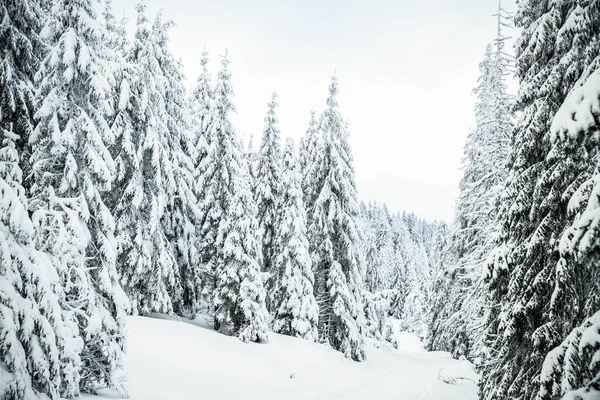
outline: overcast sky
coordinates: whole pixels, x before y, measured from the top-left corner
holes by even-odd
[[[271,92],[278,91],[278,114],[283,141],[286,136],[294,137],[296,144],[307,129],[310,109],[323,110],[325,104],[330,77],[336,69],[340,87],[339,102],[342,114],[349,122],[360,199],[386,202],[393,211],[412,211],[425,218],[452,220],[455,200],[461,175],[460,164],[465,137],[474,123],[472,90],[479,74],[478,65],[483,56],[486,44],[495,38],[497,0],[286,0],[145,0],[151,15],[162,9],[164,16],[178,24],[171,32],[171,50],[183,63],[188,85],[192,87],[200,71],[199,59],[205,44],[211,55],[210,70],[217,71],[221,56],[227,47],[238,113],[233,118],[238,134],[246,139],[254,132],[256,146],[260,143],[264,117]],[[136,0],[113,1],[116,15],[123,13],[134,25]],[[513,0],[503,0],[509,10],[515,10]]]

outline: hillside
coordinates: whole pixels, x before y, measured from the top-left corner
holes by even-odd
[[[372,341],[367,347],[367,361],[358,363],[345,359],[342,354],[321,345],[290,337],[270,333],[268,344],[245,344],[233,337],[229,337],[191,323],[164,319],[128,317],[128,346],[126,360],[129,394],[133,400],[247,399],[273,400],[286,399],[335,399],[454,400],[476,399],[476,385],[469,380],[459,380],[453,384],[445,383],[439,377],[466,377],[477,379],[469,362],[453,360],[446,352],[423,352],[415,336],[399,333],[400,351],[384,345],[378,348]],[[101,397],[111,398],[115,397],[105,393]],[[98,399],[92,396],[89,400]]]

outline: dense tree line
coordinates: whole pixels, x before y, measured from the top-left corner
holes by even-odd
[[[480,399],[592,399],[600,395],[600,379],[598,313],[600,306],[600,284],[596,246],[599,241],[597,188],[600,85],[598,74],[600,66],[600,3],[593,1],[580,2],[562,0],[549,2],[521,1],[512,22],[521,30],[515,45],[514,70],[519,82],[519,91],[515,99],[507,95],[503,76],[513,70],[513,62],[505,55],[501,29],[493,47],[488,47],[481,68],[481,77],[476,90],[476,128],[469,134],[465,148],[464,178],[461,182],[454,232],[448,245],[447,260],[435,284],[438,300],[434,302],[430,322],[429,348],[451,351],[455,357],[464,356],[475,361],[481,373]],[[500,8],[499,28],[508,15]]]

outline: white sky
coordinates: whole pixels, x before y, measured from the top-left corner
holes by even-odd
[[[211,71],[218,70],[221,55],[227,47],[237,110],[233,120],[239,135],[247,139],[253,131],[256,147],[260,142],[264,117],[271,92],[278,91],[278,115],[282,137],[291,136],[297,143],[307,128],[310,109],[324,109],[330,77],[336,69],[340,87],[339,103],[342,114],[349,122],[359,195],[362,200],[377,200],[388,204],[392,211],[413,211],[424,218],[452,220],[455,199],[461,174],[460,163],[464,139],[474,123],[472,90],[479,74],[478,65],[483,56],[486,44],[495,38],[497,0],[287,0],[146,0],[150,18],[161,8],[165,18],[173,20],[178,26],[171,30],[171,51],[182,60],[189,87],[193,86],[200,71],[199,58],[205,44],[211,55]],[[135,21],[135,0],[113,0],[116,16],[123,10],[132,25]],[[505,8],[515,10],[514,0],[504,0]]]

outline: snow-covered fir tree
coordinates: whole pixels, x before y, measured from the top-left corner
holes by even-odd
[[[207,284],[207,293],[210,297],[214,314],[214,328],[234,334],[244,341],[264,341],[267,337],[267,327],[266,294],[264,286],[264,277],[260,270],[261,258],[260,240],[257,234],[258,226],[256,218],[257,212],[251,189],[247,163],[242,155],[242,150],[230,120],[230,113],[235,110],[232,100],[233,94],[228,67],[229,61],[223,56],[222,67],[217,76],[212,107],[213,118],[209,128],[211,141],[207,159],[210,162],[200,178],[199,185],[206,186],[205,197],[201,200],[203,245],[214,246],[212,250],[204,249],[204,253],[210,256],[205,274],[206,278],[211,281]]]
[[[600,313],[596,309],[596,313],[572,330],[562,343],[547,355],[542,369],[537,399],[592,399],[600,395]],[[600,190],[600,169],[597,163],[593,174],[579,186],[569,201],[569,210],[576,213],[573,223],[562,237],[559,249],[566,262],[573,258],[578,259],[586,270],[585,277],[596,282],[600,281],[600,271],[598,267],[598,254],[600,210],[599,196]],[[585,139],[598,143],[598,133],[600,129],[600,64],[597,70],[588,76],[584,75],[556,114],[551,127],[553,142],[566,141],[580,142]],[[598,298],[588,302],[598,306]]]
[[[369,337],[381,341],[391,341],[395,346],[397,344],[393,335],[393,328],[389,317],[391,304],[394,297],[394,290],[383,290],[373,293],[365,290],[363,294],[363,306],[365,317],[365,334]]]
[[[453,283],[456,284],[457,278],[452,274],[456,274],[456,253],[453,248],[452,234],[449,227],[445,224],[441,224],[438,231],[434,247],[434,255],[432,273],[431,289],[432,297],[429,302],[428,331],[426,347],[429,351],[437,351],[442,350],[449,351],[453,357],[457,358],[465,354],[465,347],[458,344],[468,345],[468,341],[464,340],[466,332],[459,333],[449,329],[450,325],[464,329],[467,324],[454,322],[450,317],[461,318],[465,316],[457,310],[461,303],[455,297],[462,294],[454,288]]]
[[[394,290],[394,294],[390,306],[390,315],[401,319],[401,315],[408,290],[409,285],[407,268],[409,256],[408,253],[408,246],[410,239],[408,229],[402,218],[399,214],[392,215],[391,227],[392,225],[393,259],[393,265],[390,274],[389,288]]]
[[[365,258],[366,262],[365,277],[364,281],[366,289],[372,293],[389,288],[390,277],[394,266],[395,259],[393,243],[393,238],[390,215],[386,205],[379,206],[376,203],[369,212],[369,217],[371,221],[372,232],[366,232],[369,237],[370,245]]]
[[[12,132],[18,136],[17,146],[21,153],[20,162],[22,170],[28,175],[29,169],[29,151],[28,140],[34,127],[33,116],[36,109],[35,101],[34,74],[37,72],[39,61],[45,54],[47,47],[39,34],[44,22],[47,12],[47,2],[38,0],[12,0],[3,2],[0,12],[0,18],[2,22],[0,26],[0,56],[2,61],[0,65],[0,125],[1,129]]]
[[[500,205],[500,239],[493,254],[489,258],[491,264],[487,273],[489,288],[490,314],[487,319],[486,338],[486,362],[482,371],[480,394],[481,399],[498,399],[503,398],[530,399],[536,395],[544,358],[570,331],[598,308],[598,281],[580,259],[562,256],[559,250],[559,242],[577,209],[569,211],[567,205],[575,190],[590,177],[596,164],[597,146],[589,135],[570,141],[551,141],[550,125],[556,112],[578,80],[597,68],[599,22],[600,14],[597,2],[572,2],[567,0],[541,3],[532,1],[520,2],[514,22],[522,31],[516,45],[516,67],[520,85],[516,108],[522,113],[517,124],[508,163],[509,170]]]
[[[137,22],[135,36],[126,61],[136,66],[135,75],[130,84],[130,96],[126,106],[132,126],[132,136],[127,138],[125,158],[120,184],[122,193],[114,207],[117,221],[118,257],[122,284],[131,302],[133,313],[145,315],[154,312],[173,312],[173,299],[179,296],[180,290],[179,271],[172,244],[165,234],[162,221],[172,193],[176,184],[169,146],[170,134],[166,95],[168,80],[163,69],[163,58],[166,51],[164,39],[164,26],[158,17],[152,25],[146,15],[146,6],[142,2],[136,6]]]
[[[0,374],[2,381],[0,388],[0,399],[33,399],[43,394],[51,398],[72,397],[79,393],[82,340],[78,336],[78,329],[72,310],[62,310],[65,299],[57,271],[48,255],[36,250],[34,240],[35,230],[27,211],[27,202],[22,184],[22,172],[19,166],[19,156],[15,143],[18,137],[15,133],[1,128],[2,140],[0,146],[0,357]]]
[[[427,318],[429,299],[430,280],[429,261],[424,245],[421,243],[409,243],[407,266],[406,270],[407,274],[408,288],[401,313],[401,325],[403,330],[417,334],[423,340],[427,335]]]
[[[300,145],[298,161],[301,174],[301,185],[304,198],[304,203],[307,210],[312,209],[316,200],[315,193],[316,188],[317,172],[317,152],[322,143],[322,137],[319,131],[319,124],[316,111],[311,109],[310,116],[309,125],[305,134],[302,138]],[[310,218],[310,214],[306,217]]]
[[[484,263],[493,245],[497,229],[496,212],[506,171],[505,166],[510,146],[512,126],[511,100],[507,92],[505,80],[511,60],[504,54],[504,39],[502,29],[505,12],[500,8],[498,12],[498,34],[494,47],[488,45],[480,67],[481,74],[474,92],[477,97],[475,108],[476,127],[468,134],[464,149],[463,176],[459,185],[460,192],[457,204],[455,218],[456,230],[453,234],[452,250],[455,262],[445,265],[446,271],[439,273],[436,282],[438,295],[447,296],[452,300],[440,299],[445,310],[436,310],[434,335],[440,335],[440,339],[432,335],[429,339],[429,349],[450,351],[455,357],[464,356],[472,360],[482,348],[482,333],[485,292],[482,280]]]
[[[191,113],[193,128],[193,139],[194,150],[191,154],[194,167],[194,178],[197,179],[202,174],[203,162],[207,155],[209,150],[210,140],[208,127],[211,123],[211,104],[213,95],[211,81],[211,75],[208,71],[207,66],[209,62],[209,55],[205,48],[201,56],[200,63],[202,68],[202,72],[197,79],[196,85],[192,93],[191,104]],[[202,188],[195,186],[196,194],[199,199]]]
[[[271,100],[268,104],[268,110],[265,119],[265,124],[255,172],[255,182],[254,195],[258,210],[258,217],[259,228],[261,232],[262,248],[263,271],[273,274],[272,268],[276,258],[274,242],[275,227],[278,202],[281,195],[281,159],[280,134],[276,112],[277,102],[277,95],[273,92]],[[269,289],[274,285],[270,280]]]
[[[210,149],[211,139],[209,136],[210,132],[208,128],[212,122],[211,113],[213,92],[211,80],[211,75],[208,71],[207,66],[209,62],[209,54],[205,49],[201,56],[200,63],[202,68],[202,72],[197,79],[197,83],[193,90],[191,100],[191,115],[193,128],[192,129],[193,134],[192,137],[194,148],[191,153],[194,170],[194,178],[196,181],[194,188],[197,201],[199,201],[203,196],[204,187],[198,184],[198,179],[202,176],[204,171],[207,167],[206,160]]]
[[[199,307],[200,277],[200,269],[197,263],[197,236],[195,224],[200,218],[195,193],[194,165],[192,159],[192,155],[195,148],[193,139],[189,105],[183,83],[184,77],[181,71],[181,66],[168,49],[168,29],[173,26],[173,22],[163,22],[159,13],[154,23],[153,32],[161,49],[159,62],[164,78],[162,84],[165,88],[164,99],[167,133],[164,150],[168,156],[172,171],[173,181],[168,181],[166,190],[167,200],[165,211],[162,220],[163,229],[172,249],[176,260],[182,288],[181,293],[175,292],[172,299],[175,312],[181,315],[194,314]]]
[[[275,258],[272,271],[274,284],[270,299],[273,315],[273,332],[299,337],[313,341],[318,338],[317,330],[319,309],[314,296],[313,289],[314,279],[309,251],[309,246],[306,234],[306,218],[300,183],[300,177],[294,153],[294,143],[289,137],[286,141],[282,164],[281,193],[277,205],[273,242]]]
[[[358,206],[353,163],[347,128],[340,114],[337,101],[338,85],[336,77],[332,77],[327,101],[328,109],[321,115],[319,128],[323,139],[323,146],[317,154],[314,169],[320,171],[319,175],[313,174],[317,196],[314,205],[309,205],[310,223],[308,230],[311,256],[315,275],[315,296],[320,305],[319,326],[320,340],[326,342],[349,358],[359,361],[365,359],[364,346],[364,319],[361,295],[362,288],[361,269],[362,258],[357,228]]]
[[[216,269],[218,248],[217,243],[220,225],[226,214],[231,195],[229,184],[231,183],[234,174],[230,169],[239,168],[239,164],[234,164],[232,158],[237,148],[237,141],[228,115],[236,110],[233,101],[233,91],[230,81],[230,74],[227,68],[229,61],[224,57],[222,61],[222,67],[217,76],[216,83],[210,94],[209,75],[204,73],[201,78],[207,100],[210,96],[208,103],[203,104],[204,110],[202,114],[206,116],[205,125],[206,153],[197,166],[196,180],[197,198],[200,215],[198,230],[200,263],[202,264],[202,296],[212,309],[214,302],[214,293],[216,282]]]
[[[111,65],[114,78],[114,84],[112,88],[112,99],[114,106],[114,113],[109,117],[108,121],[115,137],[115,142],[110,148],[115,164],[115,185],[120,185],[125,178],[128,169],[127,162],[134,158],[133,133],[131,118],[128,108],[130,104],[130,86],[136,71],[135,65],[127,62],[126,56],[130,46],[126,34],[126,19],[117,20],[113,12],[111,0],[105,0],[103,13],[105,26],[107,31],[106,42],[107,47],[111,50],[110,54],[113,58]],[[113,190],[109,195],[107,202],[111,209],[114,208],[121,194],[121,190]]]
[[[55,0],[41,34],[50,47],[49,53],[42,61],[37,75],[39,108],[35,115],[37,126],[29,138],[32,146],[33,192],[32,209],[38,222],[38,246],[52,253],[66,293],[65,308],[74,310],[84,344],[81,354],[81,372],[80,387],[85,392],[94,392],[101,387],[118,388],[124,344],[124,321],[127,299],[119,284],[116,268],[116,243],[114,235],[115,224],[111,211],[104,203],[106,193],[112,189],[114,166],[108,147],[115,139],[107,120],[114,112],[110,88],[114,83],[111,67],[113,58],[104,42],[107,34],[96,13],[97,3],[88,0],[72,1]],[[55,230],[62,226],[66,228],[57,236]]]
[[[547,354],[541,372],[540,387],[535,399],[596,400],[600,394],[600,364],[598,360],[600,356],[600,312],[598,312],[573,329],[560,345]]]
[[[209,153],[214,151],[211,126],[214,122],[213,113],[216,109],[213,105],[213,89],[211,79],[211,75],[208,71],[209,55],[205,48],[201,56],[200,62],[202,70],[192,94],[191,107],[193,149],[191,153],[194,171],[193,172],[195,183],[194,187],[198,216],[196,224],[196,234],[197,266],[199,270],[199,292],[195,294],[198,301],[202,303],[204,307],[211,303],[211,292],[214,286],[214,279],[207,267],[210,259],[214,253],[214,248],[206,239],[213,240],[213,236],[209,235],[205,237],[207,219],[209,215],[208,211],[211,206],[211,201],[207,197],[210,193],[211,187],[208,183],[214,172],[212,169],[215,165],[215,153]],[[210,225],[215,229],[215,225]]]

